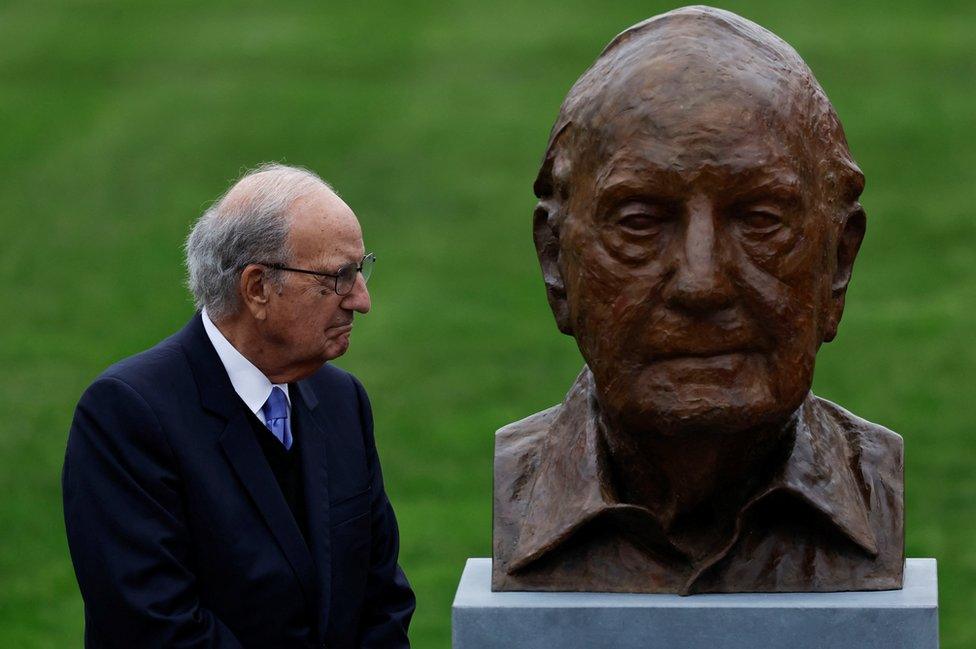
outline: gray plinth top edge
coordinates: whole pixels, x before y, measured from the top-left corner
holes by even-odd
[[[574,592],[494,592],[490,591],[491,575],[491,558],[469,558],[465,566],[453,605],[453,609],[464,608],[604,608],[608,607],[725,608],[922,608],[937,609],[937,567],[935,558],[907,559],[905,571],[904,586],[901,590],[816,593],[747,593],[694,595],[683,597],[677,595]]]

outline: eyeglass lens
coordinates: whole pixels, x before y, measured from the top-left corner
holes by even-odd
[[[349,294],[355,284],[357,272],[362,272],[364,281],[368,281],[372,273],[375,262],[375,256],[371,254],[364,257],[361,263],[361,271],[358,264],[349,264],[339,269],[336,279],[336,292],[341,295]]]

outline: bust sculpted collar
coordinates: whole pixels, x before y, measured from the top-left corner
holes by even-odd
[[[592,416],[587,412],[595,407],[593,376],[585,367],[574,383],[548,430],[540,455],[541,460],[528,496],[525,512],[507,571],[513,573],[528,566],[560,546],[589,521],[610,511],[625,514],[640,522],[642,536],[668,546],[667,538],[659,527],[655,530],[650,513],[644,508],[619,502],[606,472],[605,451]],[[773,494],[785,493],[799,499],[820,512],[832,525],[873,557],[878,551],[865,504],[852,469],[856,464],[851,447],[841,430],[829,424],[821,401],[810,393],[799,408],[793,446],[784,464],[778,468],[770,482],[747,501],[738,514],[738,522],[755,505]],[[735,542],[734,537],[728,546],[699,565],[695,577],[722,558]],[[581,430],[574,422],[588,422]]]

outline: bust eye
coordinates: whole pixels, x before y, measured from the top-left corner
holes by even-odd
[[[780,216],[773,211],[765,209],[749,209],[740,213],[737,220],[747,231],[757,234],[770,234],[779,228],[782,224]]]
[[[668,219],[668,214],[662,209],[652,205],[632,203],[623,207],[619,212],[619,216],[616,221],[617,226],[629,234],[644,236],[656,233]]]
[[[639,231],[647,230],[652,228],[658,223],[658,219],[656,219],[647,214],[633,214],[620,219],[619,224],[623,227],[630,230]]]

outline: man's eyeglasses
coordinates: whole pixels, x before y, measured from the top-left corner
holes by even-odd
[[[277,270],[301,273],[322,277],[334,278],[334,290],[337,295],[345,295],[350,293],[356,282],[357,274],[361,273],[365,283],[369,280],[375,265],[376,258],[373,253],[367,253],[358,264],[352,263],[340,267],[336,273],[329,273],[289,267],[277,263],[253,262]]]

